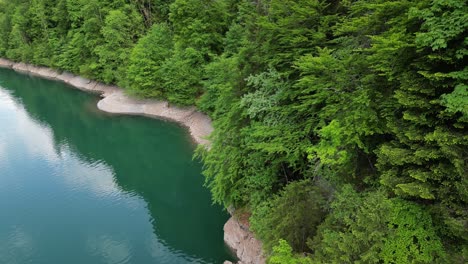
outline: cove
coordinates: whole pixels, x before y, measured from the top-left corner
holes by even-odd
[[[219,263],[232,258],[223,242],[223,225],[229,216],[220,207],[212,206],[209,192],[203,186],[200,163],[192,159],[194,146],[186,130],[177,124],[143,117],[109,115],[96,109],[97,97],[74,89],[69,89],[65,84],[20,74],[8,69],[0,69],[0,263]]]

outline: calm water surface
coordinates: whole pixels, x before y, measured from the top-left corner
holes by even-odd
[[[209,193],[202,185],[201,165],[192,159],[194,146],[185,130],[175,124],[142,117],[112,116],[98,111],[96,107],[97,97],[69,88],[64,84],[19,74],[10,70],[0,69],[0,263],[68,264],[131,263],[218,263],[231,258],[223,243],[222,227],[227,217],[220,207],[212,206]]]

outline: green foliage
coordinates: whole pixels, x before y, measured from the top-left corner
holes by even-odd
[[[6,56],[14,60],[23,61],[30,61],[32,54],[32,50],[30,47],[31,38],[27,32],[28,19],[22,15],[27,12],[28,8],[26,4],[22,3],[18,3],[18,5],[11,7],[12,16],[10,17],[11,21],[11,30],[8,35],[8,49],[6,52]]]
[[[131,93],[145,97],[156,97],[180,105],[195,105],[212,117],[214,126],[209,151],[201,146],[196,153],[203,159],[207,186],[211,191],[215,202],[228,206],[244,207],[252,211],[252,226],[264,241],[269,253],[273,248],[270,263],[435,263],[439,262],[466,263],[468,258],[467,213],[468,194],[467,161],[468,138],[467,45],[468,8],[464,0],[358,0],[271,0],[265,1],[231,0],[0,0],[0,56],[14,60],[49,66],[106,82],[125,86]]]
[[[326,204],[325,195],[322,190],[316,186],[309,179],[288,184],[281,192],[272,199],[256,208],[253,212],[251,219],[252,228],[262,240],[266,249],[271,250],[278,240],[283,239],[288,242],[296,252],[303,252],[307,250],[306,242],[307,238],[314,236],[318,225],[322,222],[324,215],[324,211]]]
[[[200,82],[202,74],[203,62],[203,58],[199,52],[192,48],[188,48],[184,49],[175,49],[172,57],[167,59],[162,67],[161,72],[164,86],[167,91],[167,95],[166,96],[169,101],[179,105],[193,105],[200,94],[201,90],[201,86]]]
[[[447,2],[435,1],[428,5],[411,9],[411,17],[422,19],[423,23],[416,33],[416,40],[408,39],[403,41],[414,41],[414,44],[399,47],[400,50],[409,49],[412,55],[401,59],[406,62],[394,76],[397,86],[394,92],[394,101],[386,111],[388,128],[394,138],[383,144],[377,152],[378,158],[377,166],[381,172],[381,183],[389,188],[400,197],[430,200],[434,203],[443,205],[438,210],[447,210],[454,219],[467,218],[466,206],[468,185],[466,177],[467,173],[466,152],[467,147],[466,118],[463,107],[468,99],[463,89],[466,78],[466,70],[460,52],[464,53],[466,46],[464,42],[463,30],[453,28],[453,23],[457,26],[466,14],[466,6],[460,3],[464,1],[451,1]],[[454,17],[447,18],[450,13]]]
[[[103,37],[103,43],[95,48],[94,51],[99,58],[97,67],[101,70],[101,77],[104,82],[111,83],[122,82],[125,78],[125,73],[131,49],[134,45],[134,41],[138,38],[141,32],[142,20],[138,13],[128,5],[126,5],[120,10],[111,10],[105,18],[103,27],[101,29],[101,33]]]
[[[449,111],[453,113],[455,113],[459,112],[463,114],[463,121],[467,121],[468,117],[468,104],[465,102],[468,102],[468,85],[462,84],[460,84],[455,87],[453,92],[449,94],[446,94],[442,95],[442,100],[441,104],[447,107],[447,111]]]
[[[127,85],[132,93],[148,97],[164,97],[166,94],[166,87],[164,84],[163,72],[162,67],[167,59],[167,58],[171,57],[173,45],[170,28],[165,24],[155,24],[149,33],[140,39],[135,47],[132,51],[127,72]]]
[[[309,264],[313,262],[308,258],[295,256],[294,257],[293,251],[291,247],[285,240],[281,239],[277,245],[273,247],[273,252],[271,256],[268,261],[269,264]]]
[[[225,1],[197,0],[175,0],[170,7],[170,20],[173,26],[175,41],[181,49],[191,47],[202,53],[204,56],[213,53],[218,53],[222,50],[221,46],[224,32],[227,26],[227,7]]]
[[[430,7],[420,9],[416,7],[411,10],[411,15],[424,19],[424,23],[421,27],[421,31],[416,34],[416,44],[420,46],[430,47],[434,50],[447,49],[452,41],[465,33],[468,26],[468,7],[464,1],[456,0],[447,1],[439,0],[433,0]],[[466,55],[466,47],[465,47],[457,51],[457,57],[461,58],[462,56]],[[463,41],[463,39],[459,39],[458,41]]]
[[[326,25],[328,17],[323,15],[327,4],[323,1],[315,0],[271,0],[268,4],[267,14],[260,17],[259,22],[263,41],[262,46],[265,58],[271,66],[288,69],[291,70],[291,63],[302,55],[310,53],[315,50],[315,46],[319,46],[321,42],[326,41],[325,31],[329,29]]]
[[[391,202],[385,198],[384,193],[373,193],[367,196],[360,195],[356,192],[347,184],[339,193],[331,205],[331,211],[323,223],[319,226],[317,235],[314,239],[309,241],[309,247],[314,249],[313,259],[317,262],[336,263],[379,263],[379,255],[383,246],[388,226],[385,221],[391,208]]]
[[[381,254],[384,263],[429,263],[442,262],[445,257],[443,246],[433,227],[430,215],[422,208],[414,204],[401,200],[393,200],[392,209],[389,216],[388,221],[389,234],[385,239]]]
[[[436,263],[445,262],[445,253],[440,239],[436,233],[429,214],[421,207],[413,203],[397,199],[388,199],[383,192],[374,192],[362,194],[358,194],[349,186],[345,186],[331,205],[332,211],[327,217],[323,224],[319,227],[318,234],[309,244],[315,251],[312,259],[320,263],[382,263]]]
[[[242,82],[241,73],[239,69],[239,62],[237,57],[230,58],[222,57],[217,57],[214,61],[207,65],[204,70],[205,75],[204,80],[202,83],[204,89],[204,93],[198,103],[200,109],[207,113],[214,114],[215,112],[220,113],[228,112],[229,102],[233,101],[235,95],[232,89],[237,86]]]
[[[318,56],[306,55],[296,61],[296,66],[302,75],[296,83],[297,90],[291,93],[291,97],[300,102],[298,107],[299,111],[316,113],[309,122],[318,139],[316,143],[308,147],[308,157],[311,162],[317,163],[325,170],[332,168],[332,173],[328,172],[324,175],[331,181],[337,183],[355,181],[357,177],[373,176],[372,165],[363,163],[362,160],[369,159],[370,151],[375,148],[375,143],[369,141],[377,135],[382,133],[382,121],[377,113],[380,106],[379,86],[370,85],[371,80],[355,78],[358,76],[365,76],[369,70],[365,68],[365,62],[350,50],[346,49],[338,52],[326,48],[318,50]]]

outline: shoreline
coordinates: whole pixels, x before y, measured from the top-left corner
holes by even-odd
[[[108,85],[88,79],[66,72],[61,73],[55,70],[45,67],[36,66],[23,63],[19,63],[0,58],[0,67],[12,69],[18,72],[24,73],[52,80],[60,81],[69,85],[77,89],[101,95],[102,99],[98,101],[97,105],[98,109],[105,112],[114,114],[139,115],[176,122],[188,128],[191,137],[197,144],[209,147],[210,142],[207,138],[214,130],[212,124],[211,119],[206,115],[196,110],[195,106],[187,107],[183,107],[169,106],[169,102],[152,99],[141,99],[132,97],[124,93],[124,89],[118,87],[113,85]]]
[[[138,115],[175,122],[188,128],[191,137],[197,144],[210,148],[210,142],[207,138],[214,130],[211,119],[206,115],[196,110],[194,106],[181,108],[183,107],[170,106],[167,101],[152,99],[142,99],[134,98],[124,93],[124,89],[113,85],[108,85],[92,80],[88,79],[66,72],[61,72],[46,67],[36,66],[20,62],[14,62],[6,59],[0,58],[0,68],[5,68],[12,69],[18,72],[52,80],[60,81],[82,91],[98,94],[102,97],[97,104],[97,108],[102,111],[113,114]],[[248,226],[243,224],[230,213],[231,217],[227,221],[224,226],[224,241],[238,258],[238,264],[263,264],[266,260],[262,251],[262,243],[254,237]],[[224,263],[232,263],[229,260]]]

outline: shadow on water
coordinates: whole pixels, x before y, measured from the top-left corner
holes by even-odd
[[[194,146],[185,129],[176,124],[164,121],[156,121],[145,117],[111,116],[97,110],[96,105],[98,97],[73,89],[67,89],[65,84],[20,74],[4,69],[0,69],[3,81],[0,85],[10,92],[15,99],[21,103],[30,116],[39,122],[51,128],[57,154],[63,146],[68,146],[83,159],[90,162],[103,161],[113,169],[115,181],[124,192],[138,195],[146,201],[148,210],[151,216],[154,233],[169,247],[189,255],[215,263],[230,258],[222,241],[222,227],[228,216],[219,206],[212,206],[209,191],[202,187],[201,164],[197,161],[192,160]]]

